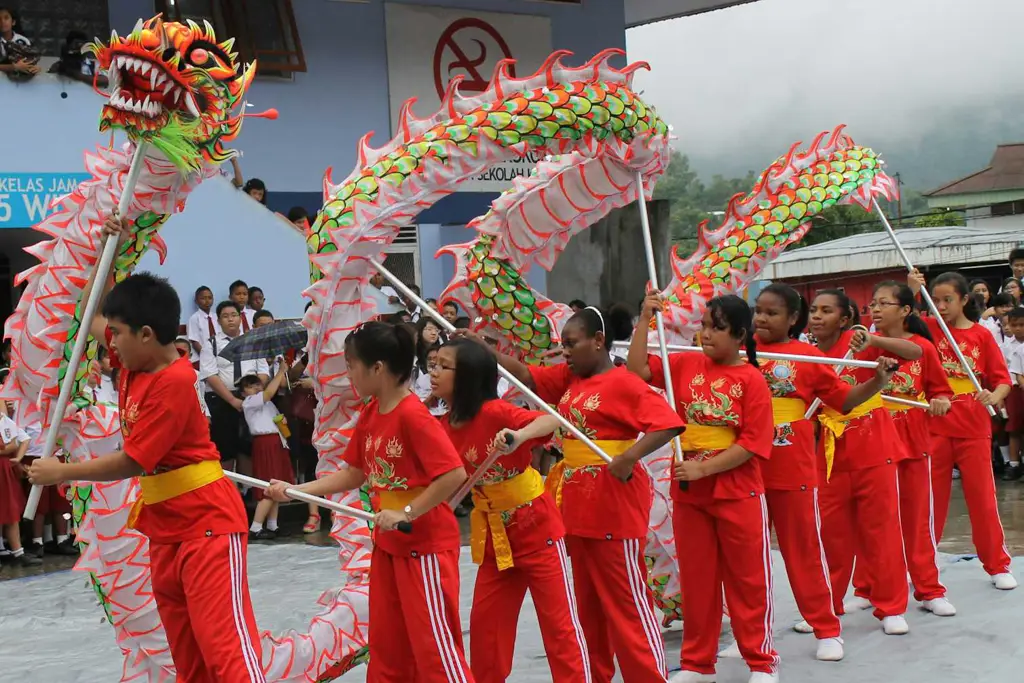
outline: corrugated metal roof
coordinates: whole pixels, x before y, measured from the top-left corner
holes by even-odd
[[[886,231],[854,235],[824,243],[788,251],[766,267],[760,279],[780,279],[852,272],[868,271],[903,267],[903,264]],[[973,227],[908,228],[897,230],[897,236],[912,262],[917,266],[926,266],[948,263],[981,263],[1005,260],[1010,250],[1020,245],[1024,239],[1024,215],[1019,225],[995,228]]]
[[[717,10],[736,5],[749,3],[757,0],[625,0],[625,11],[626,27],[630,28],[660,21]]]
[[[998,145],[988,167],[929,192],[923,193],[928,197],[981,193],[1008,190],[1024,190],[1024,142]]]

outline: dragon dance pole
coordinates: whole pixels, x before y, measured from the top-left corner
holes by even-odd
[[[922,297],[957,357],[968,378],[975,388],[976,392],[981,393],[983,389],[976,375],[964,356],[946,323],[942,318],[925,285],[920,289]],[[908,271],[913,273],[914,267],[912,263],[900,242],[886,215],[875,198],[872,198],[872,203],[882,223]],[[995,417],[996,413],[992,406],[986,406],[990,415]],[[1003,416],[1007,417],[1004,409]]]
[[[758,359],[813,363],[818,364],[855,367],[873,369],[877,368],[877,361],[871,361],[792,354],[757,351]],[[703,348],[696,346],[667,344],[666,347],[669,351],[703,353]],[[614,347],[619,348],[628,348],[629,344],[625,342],[615,342]],[[658,346],[652,344],[647,347],[652,350],[658,349]]]
[[[805,413],[804,419],[810,419],[822,404],[822,400],[816,397]],[[846,361],[852,360],[854,353],[853,349],[849,349],[842,359]],[[867,333],[867,328],[861,325],[855,325],[850,329],[857,330],[863,330]],[[837,375],[842,372],[842,366],[836,366],[835,370]]]
[[[641,222],[650,286],[654,291],[660,291],[658,284],[655,259],[645,196],[643,179],[641,172],[637,171],[635,179]],[[665,389],[667,400],[673,411],[678,411],[674,393],[662,311],[656,311],[656,328],[663,372],[665,379]],[[680,436],[676,435],[673,440],[673,461],[681,460],[683,451]]]
[[[483,476],[494,462],[504,454],[498,449],[493,449],[492,451],[448,501],[449,506],[453,509],[457,507],[476,484]],[[508,446],[512,446],[514,442],[514,437],[510,434],[506,434],[505,442]]]
[[[883,402],[887,402],[902,405],[918,408],[928,409],[931,405],[929,403],[893,396],[883,394],[881,397]]]
[[[54,410],[48,416],[50,421],[41,457],[52,457],[70,398],[79,366],[90,336],[89,331],[111,270],[119,242],[119,237],[107,236],[93,278],[93,286],[83,312],[79,328]],[[118,204],[118,216],[126,216],[144,163],[148,143],[140,142],[136,147]],[[42,487],[33,484],[24,513],[24,519],[34,519],[42,492]]]
[[[499,364],[498,369],[500,374],[543,411],[556,418],[564,429],[585,445],[606,462],[610,463],[612,459],[595,443],[521,382],[513,374]],[[438,312],[431,307],[420,297],[413,292],[397,277],[375,259],[368,258],[369,263],[375,267],[403,296],[417,305],[423,313],[428,315],[445,330],[450,333],[456,331],[455,327]]]

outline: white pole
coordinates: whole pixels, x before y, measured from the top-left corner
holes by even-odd
[[[70,398],[81,359],[87,345],[90,327],[95,315],[115,258],[119,241],[118,237],[108,236],[105,240],[99,261],[96,265],[92,289],[83,312],[78,333],[54,409],[48,416],[50,421],[45,441],[42,457],[52,457]],[[142,170],[148,143],[140,142],[135,149],[118,205],[118,216],[125,216],[128,212],[137,182]],[[24,513],[24,519],[34,519],[43,488],[35,484],[31,490]]]
[[[964,356],[946,323],[942,318],[926,286],[922,286],[921,291],[922,297],[957,357],[966,374],[978,393],[984,391],[976,375]],[[875,198],[873,196],[872,203],[884,226],[890,238],[909,272],[913,272],[914,266],[902,246],[886,215]],[[992,406],[986,406],[990,415],[995,417],[996,413]],[[1006,417],[1005,410],[1002,416]]]
[[[822,400],[816,397],[804,415],[804,419],[810,419],[822,404]],[[851,360],[855,352],[850,348],[844,356],[842,360],[847,361]],[[860,325],[856,325],[850,329],[857,330],[862,330],[867,334],[867,328]],[[842,366],[838,366],[835,368],[836,374],[840,374],[842,371]]]
[[[878,365],[877,361],[869,361],[840,358],[823,357],[758,351],[757,355],[758,359],[813,363],[827,365],[844,366],[875,369]],[[667,344],[666,347],[669,351],[703,353],[703,348],[695,346]],[[619,348],[628,348],[629,342],[615,342],[614,347]],[[658,345],[648,345],[649,349],[654,350],[658,349]]]
[[[513,374],[499,364],[498,369],[499,373],[536,405],[540,409],[557,419],[562,427],[590,449],[608,464],[613,460],[595,443],[521,382]],[[368,258],[369,263],[378,270],[400,293],[419,307],[422,313],[429,315],[434,321],[449,333],[453,332],[457,329],[447,320],[405,285],[401,280],[373,258]]]
[[[642,173],[637,171],[635,179],[647,265],[650,285],[654,291],[660,291],[657,275],[655,259],[646,202]],[[657,335],[662,366],[665,382],[665,391],[668,402],[673,411],[679,411],[674,396],[674,390],[671,372],[662,312],[657,311],[655,316]],[[676,435],[673,439],[674,448],[673,453],[673,461],[681,460],[683,452],[680,435]],[[638,329],[634,334],[641,333]]]
[[[918,408],[928,409],[931,405],[929,403],[917,401],[889,395],[883,395],[881,397],[883,402],[887,402],[897,404]]]

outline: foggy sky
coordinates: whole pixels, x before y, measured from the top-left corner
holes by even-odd
[[[797,140],[809,141],[816,133],[844,122],[856,142],[875,148],[889,161],[890,171],[903,171],[909,183],[922,189],[985,166],[997,142],[1024,141],[1024,3],[1020,0],[761,0],[755,3],[629,30],[627,37],[629,59],[650,61],[651,71],[638,73],[634,84],[674,128],[678,148],[688,154],[702,175],[760,170]]]

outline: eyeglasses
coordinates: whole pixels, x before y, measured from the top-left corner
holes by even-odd
[[[879,309],[888,306],[901,306],[901,304],[897,302],[885,301],[873,301],[868,304],[868,308],[875,309]]]
[[[456,367],[445,366],[439,362],[429,367],[429,374],[438,374],[442,371],[454,371]]]

